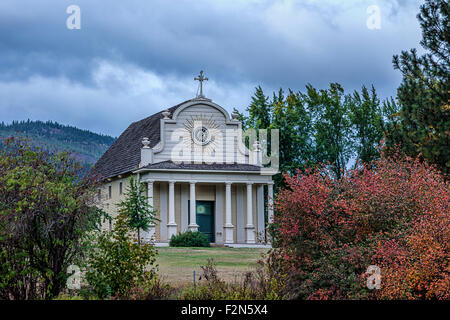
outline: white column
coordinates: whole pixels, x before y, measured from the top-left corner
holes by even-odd
[[[190,222],[188,228],[192,231],[198,231],[198,227],[199,227],[196,223],[196,189],[195,182],[190,182]]]
[[[175,235],[177,231],[177,225],[175,221],[175,200],[174,189],[175,181],[169,181],[169,221],[167,225],[168,229],[167,231],[168,233],[168,241],[173,236],[171,235]]]
[[[180,185],[181,196],[180,203],[181,215],[180,228],[181,232],[184,232],[188,230],[189,219],[188,215],[189,205],[188,201],[189,199],[189,185],[184,183]]]
[[[232,218],[231,197],[231,182],[226,182],[225,209],[226,214],[225,233],[225,243],[232,243],[234,242],[233,237],[234,227],[232,223]]]
[[[152,180],[147,180],[147,188],[148,192],[147,196],[148,198],[148,203],[154,211],[154,191],[153,187],[154,185],[154,181]],[[151,241],[155,240],[154,238],[155,230],[155,226],[154,222],[150,224],[147,234],[146,241]]]
[[[216,194],[215,213],[215,229],[216,235],[215,240],[216,244],[223,244],[224,242],[224,236],[223,232],[224,228],[224,189],[222,185],[217,183],[216,187],[216,191],[215,196]]]
[[[267,201],[268,205],[268,224],[273,223],[273,188],[274,182],[272,181],[268,183],[268,197]]]
[[[253,196],[252,187],[253,182],[248,182],[247,185],[247,222],[246,229],[247,239],[247,243],[252,244],[256,243],[255,238],[255,232],[253,222],[253,209],[252,207],[253,203],[252,194]]]
[[[245,215],[244,192],[244,186],[240,184],[236,186],[236,239],[236,243],[245,243],[246,241],[245,219]]]
[[[256,217],[257,221],[255,221],[255,226],[257,231],[256,233],[257,237],[256,241],[258,242],[260,240],[265,240],[265,226],[264,205],[264,185],[259,183],[256,187],[256,200],[257,211],[256,209],[257,214]],[[257,238],[261,236],[261,239]]]
[[[163,241],[168,241],[167,237],[168,233],[167,231],[168,215],[168,184],[166,183],[160,183],[160,215],[160,224],[159,222],[160,230],[160,240]]]

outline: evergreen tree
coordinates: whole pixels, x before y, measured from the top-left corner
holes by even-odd
[[[148,201],[148,197],[141,192],[143,184],[141,184],[131,176],[129,180],[129,185],[126,190],[125,195],[125,199],[117,205],[120,212],[128,216],[129,218],[128,220],[131,228],[137,231],[138,237],[138,243],[141,244],[140,230],[148,231],[150,225],[154,223],[156,220],[153,208],[149,205]]]
[[[398,90],[398,100],[401,108],[399,116],[400,121],[389,129],[387,143],[389,147],[400,143],[404,151],[411,156],[416,156],[420,154],[427,160],[435,164],[445,173],[450,173],[449,135],[450,129],[450,108],[448,103],[449,81],[450,46],[449,41],[449,17],[450,7],[447,0],[426,0],[417,16],[422,29],[422,39],[420,43],[426,52],[423,56],[419,56],[416,50],[403,51],[400,56],[394,56],[393,60],[394,68],[400,70],[403,75],[403,80]]]
[[[262,87],[258,86],[253,97],[252,96],[252,101],[250,105],[247,109],[249,116],[247,122],[247,126],[256,129],[267,129],[270,125],[271,122],[270,117],[270,107],[268,99],[264,94]]]
[[[392,128],[396,128],[399,124],[400,120],[400,106],[396,103],[395,99],[391,97],[390,99],[386,99],[383,103],[382,111],[383,115],[383,126],[384,138],[387,140],[392,140],[389,136],[393,130],[392,129]]]

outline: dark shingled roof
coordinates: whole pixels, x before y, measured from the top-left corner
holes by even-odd
[[[100,175],[103,178],[108,178],[123,174],[128,173],[138,168],[140,161],[142,143],[141,142],[144,137],[149,138],[151,148],[155,146],[160,140],[160,121],[163,117],[161,112],[155,114],[142,120],[132,123],[109,148],[96,163],[93,168],[91,173]],[[173,115],[174,111],[188,100],[168,109]]]
[[[145,169],[160,170],[158,169],[167,170],[167,169],[174,170],[215,170],[238,171],[252,171],[259,172],[261,169],[261,167],[255,165],[247,164],[241,164],[235,163],[229,164],[225,163],[221,164],[215,163],[211,164],[201,163],[203,164],[187,163],[183,163],[177,164],[170,160],[166,161],[148,165],[140,169]]]

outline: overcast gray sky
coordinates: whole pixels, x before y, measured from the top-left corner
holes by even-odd
[[[401,78],[400,73],[392,68],[392,56],[404,50],[419,46],[421,35],[416,17],[422,0],[301,0],[297,1],[215,0],[130,0],[104,1],[82,0],[0,0],[0,121],[29,119],[36,120],[52,120],[97,132],[118,136],[130,123],[195,96],[198,84],[192,80],[202,68],[210,80],[205,85],[204,94],[230,111],[235,107],[243,112],[248,105],[255,86],[261,85],[268,96],[279,87],[302,91],[308,82],[319,88],[327,87],[330,82],[340,82],[348,92],[373,83],[382,98],[394,95]],[[67,15],[66,10],[69,5],[78,5],[81,10],[81,30],[66,28]],[[368,29],[366,22],[371,15],[366,11],[371,4],[380,7],[381,19],[380,29]]]

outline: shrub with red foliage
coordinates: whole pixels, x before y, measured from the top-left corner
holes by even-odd
[[[296,297],[307,299],[450,299],[450,260],[449,247],[450,225],[449,184],[439,172],[426,163],[396,155],[389,157],[383,155],[380,159],[373,162],[368,166],[359,166],[337,181],[326,169],[311,171],[291,177],[286,175],[286,188],[279,192],[275,201],[274,232],[274,245],[279,246],[279,256],[292,272]],[[369,290],[366,285],[367,277],[366,270],[369,265],[378,265],[381,270],[381,289]]]

